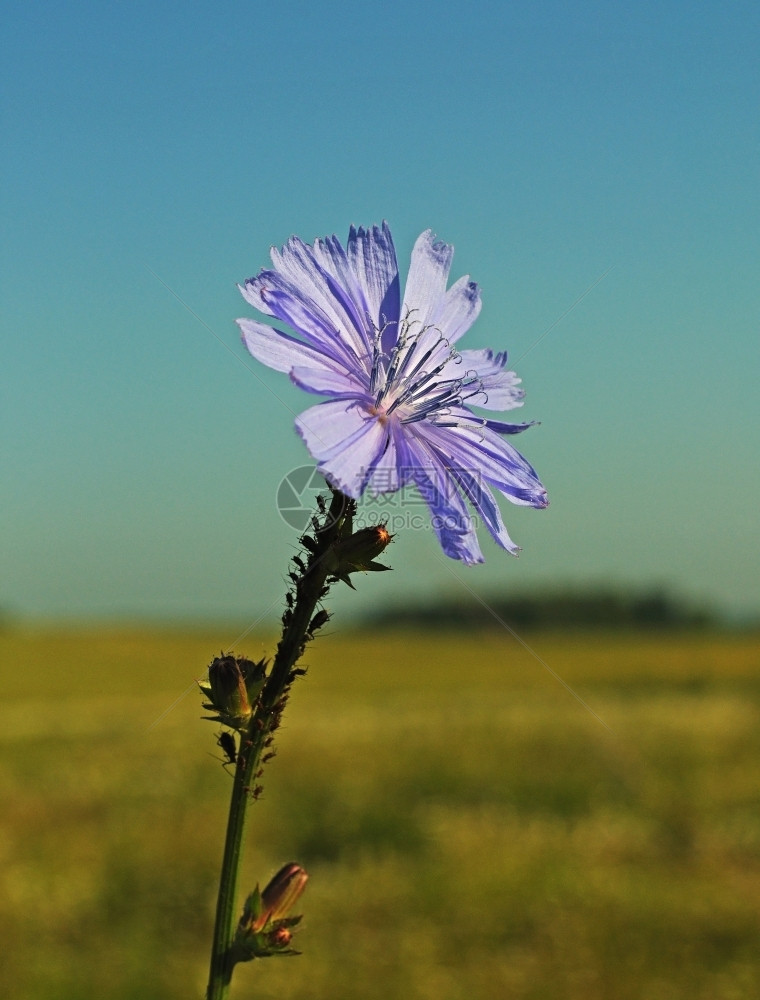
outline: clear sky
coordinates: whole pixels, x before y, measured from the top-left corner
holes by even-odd
[[[268,263],[268,248],[295,233],[309,239],[388,219],[404,271],[415,235],[428,227],[456,247],[452,278],[468,272],[483,288],[484,312],[462,346],[508,348],[528,394],[521,417],[542,421],[518,440],[550,491],[548,511],[503,507],[507,526],[524,551],[516,560],[482,538],[487,565],[470,569],[443,559],[427,530],[401,531],[388,553],[396,572],[358,581],[359,595],[337,595],[334,605],[361,609],[423,591],[505,593],[545,584],[660,583],[742,615],[760,609],[758,518],[760,488],[758,87],[760,7],[754,2],[422,2],[418,0],[371,2],[22,2],[7,0],[2,44],[3,236],[2,267],[2,516],[0,605],[21,616],[253,617],[279,601],[295,535],[275,509],[277,483],[309,458],[292,428],[293,413],[315,402],[244,354],[233,319],[252,314],[234,285]]]

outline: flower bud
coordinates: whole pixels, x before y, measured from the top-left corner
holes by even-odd
[[[287,916],[290,910],[304,890],[308,877],[304,869],[294,863],[288,863],[278,872],[261,892],[258,887],[248,897],[238,924],[233,944],[234,961],[244,961],[274,955],[292,955],[298,953],[289,948],[292,938],[292,928],[300,924],[301,916]]]
[[[203,707],[216,713],[212,718],[234,729],[243,729],[252,715],[252,706],[263,686],[265,678],[264,662],[256,663],[241,657],[237,658],[230,655],[224,655],[214,659],[208,669],[208,682],[199,684],[201,691],[209,700]]]
[[[393,538],[384,525],[380,524],[363,528],[334,544],[327,554],[327,567],[334,576],[353,587],[349,579],[349,573],[360,571],[385,571],[391,568],[373,561],[388,547]]]
[[[264,922],[275,921],[287,916],[290,910],[303,893],[309,876],[297,863],[288,863],[280,869],[267,885],[262,893],[262,915],[266,918]]]

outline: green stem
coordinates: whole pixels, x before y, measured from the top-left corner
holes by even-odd
[[[302,653],[316,606],[321,597],[329,574],[325,557],[331,545],[340,535],[343,524],[342,513],[350,502],[342,494],[335,492],[327,521],[328,527],[320,534],[317,551],[310,556],[307,571],[300,576],[291,617],[283,631],[270,672],[246,732],[242,736],[234,777],[220,879],[207,994],[207,1000],[227,1000],[234,963],[232,946],[235,927],[235,906],[248,804],[252,797],[252,784],[255,780],[266,741],[279,722],[284,696],[292,678],[292,668]]]
[[[251,746],[248,753],[240,753],[234,776],[218,895],[207,996],[208,1000],[223,1000],[227,997],[232,973],[231,948],[233,933],[234,910],[241,859],[241,850],[247,814],[250,784],[261,755],[261,745],[255,749]]]

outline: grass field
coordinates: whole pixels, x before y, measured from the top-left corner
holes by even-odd
[[[309,675],[296,685],[261,800],[251,808],[245,886],[267,879],[283,861],[298,860],[313,876],[299,907],[306,915],[297,939],[302,957],[259,961],[237,969],[232,997],[324,1000],[747,1000],[760,995],[760,643],[759,637],[532,635],[525,640],[589,705],[603,725],[510,636],[351,635],[337,631],[308,648]],[[227,632],[93,631],[0,634],[3,697],[0,714],[2,995],[18,1000],[145,1000],[202,998],[230,779],[217,759],[214,723],[203,722],[196,690],[165,712],[234,636]],[[254,657],[272,649],[265,638],[247,638],[238,650]]]

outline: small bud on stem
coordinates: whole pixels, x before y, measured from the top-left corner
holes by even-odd
[[[393,538],[385,526],[380,524],[361,529],[336,542],[327,553],[328,569],[334,577],[345,582],[354,590],[349,578],[349,574],[357,571],[370,572],[386,571],[391,568],[374,561],[387,547]]]
[[[199,684],[201,691],[209,700],[202,706],[207,710],[216,712],[216,715],[208,717],[236,730],[244,730],[252,716],[253,708],[265,682],[266,674],[264,661],[257,663],[242,657],[237,658],[231,655],[223,655],[214,659],[208,669],[208,682]]]
[[[244,961],[273,955],[298,954],[288,947],[292,938],[291,928],[300,923],[301,917],[288,915],[292,907],[304,891],[309,875],[297,863],[288,863],[270,881],[261,893],[257,887],[247,898],[233,941],[234,961]]]

